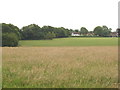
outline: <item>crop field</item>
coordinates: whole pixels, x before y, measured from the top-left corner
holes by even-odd
[[[2,57],[3,67],[3,88],[117,88],[118,76],[118,53],[117,42],[117,38],[105,38],[101,40],[100,38],[90,38],[90,41],[85,38],[62,38],[64,39],[44,40],[30,40],[22,41],[20,42],[21,46],[17,47],[3,47]],[[73,44],[74,41],[77,44]],[[53,42],[55,43],[50,43]],[[66,46],[68,45],[69,47]]]

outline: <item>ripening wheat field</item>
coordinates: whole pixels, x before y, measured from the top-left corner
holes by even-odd
[[[3,47],[3,88],[11,88],[9,87],[16,88],[115,88],[117,87],[118,71],[118,55],[117,46],[89,46],[83,47],[85,46],[81,47]]]

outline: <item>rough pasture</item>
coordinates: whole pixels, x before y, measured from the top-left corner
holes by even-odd
[[[87,47],[82,46],[84,47],[4,47],[3,50],[3,88],[35,88],[85,88],[110,88],[116,88],[117,86],[117,80],[118,72],[117,74],[118,64],[118,57],[117,46],[90,46],[92,47],[86,46]]]

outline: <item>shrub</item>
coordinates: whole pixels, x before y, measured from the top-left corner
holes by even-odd
[[[3,33],[2,36],[2,46],[6,46],[13,47],[18,46],[18,42],[19,42],[17,35],[14,33]]]

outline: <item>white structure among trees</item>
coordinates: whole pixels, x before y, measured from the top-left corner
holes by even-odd
[[[80,36],[80,33],[78,32],[72,32],[71,36]]]

